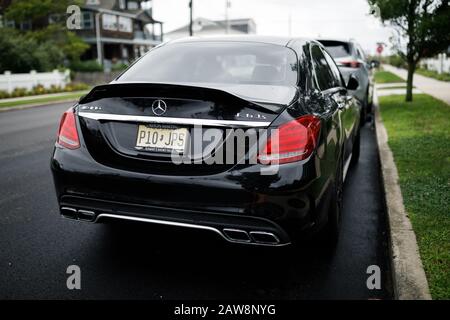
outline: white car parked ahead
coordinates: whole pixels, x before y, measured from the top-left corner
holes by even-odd
[[[346,83],[352,73],[359,82],[359,87],[351,93],[364,105],[363,120],[366,115],[372,113],[373,84],[371,70],[372,68],[365,55],[363,50],[359,44],[351,40],[349,41],[345,41],[329,39],[319,39],[318,41],[323,44],[323,45],[335,61]]]

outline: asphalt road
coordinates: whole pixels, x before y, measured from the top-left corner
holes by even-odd
[[[384,206],[380,186],[379,166],[374,131],[367,124],[362,131],[362,145],[360,163],[349,171],[345,185],[343,227],[341,237],[333,253],[309,241],[300,249],[265,249],[225,244],[213,234],[164,227],[160,229],[150,225],[97,225],[64,220],[59,216],[49,166],[49,161],[60,116],[71,104],[61,104],[16,111],[0,112],[0,299],[242,299],[390,299],[392,295],[387,249]],[[66,268],[74,264],[81,268],[81,290],[68,290],[66,286]],[[369,290],[366,285],[367,269],[371,265],[378,265],[381,270],[381,289]]]

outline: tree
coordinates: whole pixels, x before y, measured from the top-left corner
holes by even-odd
[[[64,55],[59,48],[49,43],[43,43],[39,44],[36,40],[27,37],[14,29],[11,29],[6,32],[0,32],[0,61],[0,73],[7,71],[11,71],[15,73],[26,73],[31,70],[35,70],[39,72],[48,71],[56,68],[61,65],[64,59]]]
[[[84,1],[78,0],[57,0],[59,1],[51,0],[12,0],[10,4],[6,8],[6,18],[21,22],[26,20],[30,20],[35,23],[41,19],[47,19],[50,14],[65,15],[67,7],[71,5],[79,5]]]
[[[407,86],[406,101],[412,101],[413,76],[417,66],[421,58],[434,56],[446,50],[450,45],[450,17],[449,2],[446,0],[368,0],[370,5],[377,9],[371,12],[378,14],[383,22],[388,22],[394,27],[397,32],[394,43],[394,47],[398,53],[406,62],[408,66]]]
[[[60,24],[51,24],[46,27],[32,32],[28,32],[27,36],[35,40],[39,43],[49,43],[59,48],[62,52],[65,58],[71,61],[77,61],[82,54],[84,53],[89,46],[73,32],[66,29],[66,27]]]
[[[34,62],[30,64],[32,57],[23,63],[19,69],[22,71],[25,65],[39,66],[35,69],[50,68],[54,68],[70,61],[76,61],[87,50],[89,46],[73,32],[67,29],[65,22],[67,17],[66,9],[70,5],[83,3],[79,0],[12,0],[5,10],[5,17],[9,20],[13,20],[17,23],[31,20],[33,28],[31,31],[17,32],[12,30],[15,36],[30,44],[34,48],[39,51],[31,51],[32,56],[38,56],[43,59],[46,55],[42,51],[46,49],[53,58],[49,61],[43,61],[38,64]],[[13,69],[19,66],[13,60],[9,59],[13,67],[9,67],[10,71],[19,72]],[[23,47],[17,40],[10,42],[17,47],[16,51]],[[51,15],[54,23],[48,24],[48,20]],[[8,67],[4,61],[3,67]],[[25,56],[20,55],[23,59]]]

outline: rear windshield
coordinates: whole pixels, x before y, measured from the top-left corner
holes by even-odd
[[[326,48],[326,49],[330,54],[333,58],[337,58],[349,56],[351,55],[351,52],[349,44],[344,42],[336,41],[320,41]]]
[[[171,83],[226,83],[266,85],[297,85],[297,57],[293,50],[283,46],[255,43],[231,42],[224,43],[214,42],[197,42],[195,43],[176,43],[162,46],[152,50],[120,76],[117,82],[126,81],[137,81]]]

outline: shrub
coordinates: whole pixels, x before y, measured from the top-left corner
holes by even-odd
[[[50,89],[47,89],[47,92],[50,93],[56,93],[64,91],[60,86],[52,85],[51,85]]]
[[[0,99],[2,99],[9,98],[10,96],[8,92],[3,90],[0,90]]]
[[[77,82],[79,83],[73,83],[74,90],[87,90],[89,89],[89,85],[85,84],[87,83]]]
[[[405,68],[407,67],[407,63],[398,55],[390,55],[388,59],[388,63],[396,67],[401,68]]]
[[[79,82],[77,83],[70,83],[65,86],[64,91],[69,91],[67,92],[76,91],[86,90],[90,87],[88,85],[84,83]]]
[[[64,55],[60,48],[49,42],[39,42],[32,38],[20,33],[16,30],[7,28],[3,28],[0,34],[0,74],[7,70],[8,70],[14,73],[26,73],[31,70],[35,70],[39,72],[50,71],[62,64],[64,59]]]
[[[31,89],[31,94],[33,95],[37,95],[44,94],[48,92],[46,88],[41,84],[37,84],[39,85],[34,86],[32,90]]]
[[[25,88],[15,88],[11,94],[9,95],[12,97],[19,97],[26,96],[27,94],[27,89]]]
[[[445,81],[449,82],[450,80],[450,73],[445,73],[445,72],[440,74],[436,71],[432,70],[428,70],[425,68],[419,68],[416,70],[416,74],[417,73],[424,76],[433,78],[441,81]]]
[[[79,82],[77,83],[69,83],[63,88],[59,86],[53,85],[47,89],[43,85],[39,84],[35,86],[30,90],[28,90],[25,88],[17,88],[10,94],[6,91],[0,89],[0,99],[15,97],[22,97],[30,95],[39,95],[49,93],[57,93],[77,91],[85,90],[90,89],[88,85],[84,83]]]

